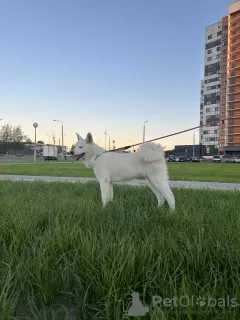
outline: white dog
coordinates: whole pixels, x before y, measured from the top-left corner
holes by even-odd
[[[85,140],[77,133],[78,141],[73,152],[75,161],[81,159],[87,168],[93,168],[95,174],[100,184],[103,208],[108,202],[113,200],[113,183],[116,182],[131,180],[142,174],[146,179],[150,187],[157,197],[158,202],[158,206],[164,205],[165,199],[168,203],[170,210],[175,210],[175,199],[168,183],[168,173],[166,161],[164,155],[164,150],[161,145],[152,143],[145,143],[141,145],[139,152],[132,153],[108,152],[96,144],[95,144],[91,133],[88,133]]]

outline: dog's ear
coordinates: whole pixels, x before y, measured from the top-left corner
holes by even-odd
[[[93,142],[93,138],[91,133],[89,132],[86,137],[85,141],[87,142],[85,143],[92,143]]]
[[[79,140],[84,140],[77,132],[76,134],[79,142]]]

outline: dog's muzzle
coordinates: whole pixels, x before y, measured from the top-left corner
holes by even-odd
[[[80,160],[85,154],[86,153],[83,153],[79,155],[74,155],[74,156],[73,160],[76,161]]]

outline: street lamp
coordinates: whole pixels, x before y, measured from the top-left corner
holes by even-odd
[[[133,145],[134,144],[132,140],[129,140],[129,142]],[[132,152],[134,152],[134,147],[132,145]]]
[[[36,163],[36,128],[38,127],[38,123],[36,121],[35,123],[34,121],[33,126],[35,129],[35,139],[34,154],[34,163]]]
[[[64,144],[63,137],[64,136],[63,131],[63,121],[59,120],[52,120],[56,122],[61,122],[62,124],[62,159],[64,159],[63,148]]]
[[[145,123],[149,122],[148,121],[144,121],[143,132],[143,144],[145,141]]]
[[[47,135],[49,139],[49,145],[50,143],[50,135],[47,134]]]
[[[109,149],[110,151],[110,135],[107,134],[106,129],[104,133],[105,135],[105,152],[106,150],[106,136],[108,136],[109,138]]]
[[[199,129],[195,130],[194,129],[193,136],[193,159],[195,155],[195,132],[199,130]]]

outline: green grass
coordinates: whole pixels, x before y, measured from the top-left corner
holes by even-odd
[[[197,181],[230,182],[240,182],[240,164],[231,164],[223,163],[219,164],[215,163],[168,163],[169,173],[170,179],[177,181],[181,180],[186,181]],[[64,176],[73,177],[94,177],[94,173],[91,169],[87,169],[83,164],[79,163],[39,163],[35,164],[0,164],[0,174],[34,175]]]
[[[0,319],[39,319],[44,320],[67,319],[97,319],[118,320],[123,319],[123,301],[127,305],[132,291],[138,291],[142,302],[150,305],[151,316],[139,317],[138,319],[239,319],[240,308],[197,306],[194,301],[193,306],[165,307],[157,308],[152,306],[152,297],[157,295],[167,298],[187,296],[224,299],[229,295],[240,303],[240,279],[239,275],[240,255],[240,217],[239,212],[240,192],[209,191],[178,189],[173,190],[176,200],[176,213],[170,214],[167,207],[157,208],[155,197],[149,188],[138,188],[119,186],[114,187],[115,197],[113,202],[102,210],[101,205],[99,185],[94,183],[83,184],[1,181],[0,245],[1,249],[0,262]],[[72,311],[72,318],[65,316]],[[125,319],[137,319],[130,317]]]

